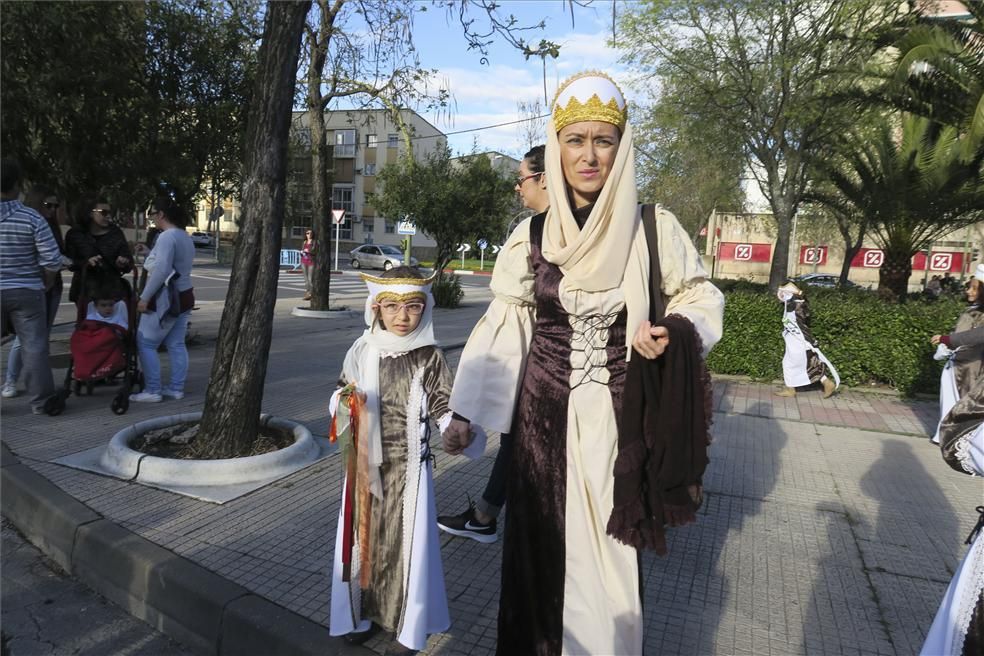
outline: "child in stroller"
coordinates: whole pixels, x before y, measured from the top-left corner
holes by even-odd
[[[116,284],[104,284],[91,289],[91,298],[81,293],[77,301],[77,317],[76,328],[70,339],[71,358],[64,387],[79,396],[83,383],[88,394],[92,395],[93,385],[99,381],[110,381],[119,374],[123,373],[123,382],[110,405],[115,414],[124,414],[129,408],[129,394],[133,386],[139,383],[138,379],[135,332],[135,307],[133,289],[125,279],[119,279]],[[82,289],[87,289],[83,282]]]

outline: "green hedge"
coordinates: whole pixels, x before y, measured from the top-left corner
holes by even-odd
[[[957,297],[946,297],[933,301],[915,298],[903,304],[887,303],[870,291],[811,288],[807,293],[812,314],[812,330],[823,352],[837,368],[843,383],[853,386],[886,383],[907,396],[917,392],[938,393],[941,364],[931,359],[934,349],[929,342],[930,335],[950,332],[966,303]],[[746,375],[758,380],[776,380],[782,377],[781,363],[784,347],[781,332],[781,305],[774,295],[765,291],[754,291],[745,286],[736,286],[725,292],[726,301],[723,337],[708,357],[708,366],[714,373]]]

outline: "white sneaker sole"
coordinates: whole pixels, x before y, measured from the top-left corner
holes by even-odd
[[[460,537],[469,538],[484,544],[489,544],[497,542],[497,532],[490,535],[479,534],[473,531],[455,529],[439,524],[438,525],[441,530],[447,533]]]

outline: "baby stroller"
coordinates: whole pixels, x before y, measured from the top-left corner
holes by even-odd
[[[127,328],[111,323],[86,318],[89,300],[84,271],[76,304],[77,312],[76,327],[70,339],[70,361],[65,380],[65,396],[71,391],[80,397],[83,384],[87,394],[92,395],[94,385],[98,382],[111,382],[122,373],[123,380],[111,403],[111,410],[118,415],[126,413],[129,407],[129,395],[134,388],[142,385],[138,364],[136,341],[137,327],[136,298],[132,287],[125,278],[119,278],[119,289],[126,307]]]

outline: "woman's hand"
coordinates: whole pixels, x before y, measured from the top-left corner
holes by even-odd
[[[941,340],[941,335],[936,334],[938,335],[933,335],[930,339],[931,344],[935,345],[934,346],[939,344]]]
[[[93,267],[97,267],[101,265],[103,260],[101,255],[97,255],[90,257],[87,261],[88,266]]]
[[[134,251],[136,255],[144,256],[148,254],[150,250],[146,245],[142,243],[138,243],[134,245]]]
[[[131,266],[131,262],[129,258],[122,256],[118,256],[115,261],[117,269],[127,269]]]
[[[472,442],[473,438],[470,428],[470,422],[459,419],[452,419],[449,425],[442,434],[442,438],[445,452],[451,455],[458,455]]]
[[[635,351],[644,357],[651,360],[661,356],[669,344],[669,333],[667,328],[663,326],[652,326],[649,321],[644,321],[637,331],[633,338],[632,345]]]
[[[147,313],[149,312],[148,308],[148,304],[146,300],[141,299],[138,303],[136,308],[138,313]]]

